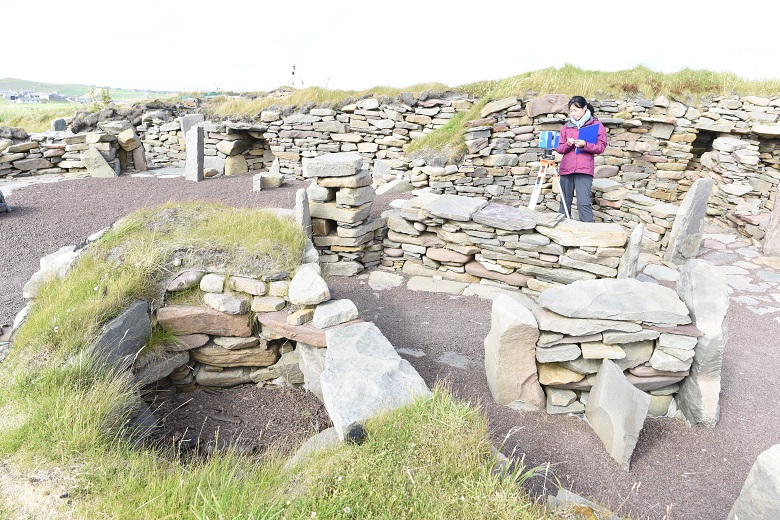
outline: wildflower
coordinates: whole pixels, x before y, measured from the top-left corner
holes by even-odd
[[[352,511],[351,510],[347,505],[344,509],[344,512],[348,514]]]

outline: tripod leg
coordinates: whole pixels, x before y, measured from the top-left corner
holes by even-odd
[[[537,176],[534,187],[528,207],[530,210],[534,210],[541,192],[541,188],[546,174],[547,168],[543,165],[540,169]]]
[[[566,199],[563,188],[560,183],[560,177],[556,169],[553,174],[558,177],[560,192],[560,197],[561,201],[560,203],[564,210],[564,213],[567,219],[571,219],[570,210],[566,203]]]

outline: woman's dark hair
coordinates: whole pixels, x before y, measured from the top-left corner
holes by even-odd
[[[573,105],[579,108],[586,107],[591,113],[591,115],[595,115],[595,111],[593,107],[584,97],[580,96],[573,96],[568,103],[569,109]]]

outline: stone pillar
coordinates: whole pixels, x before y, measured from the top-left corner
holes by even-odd
[[[352,276],[367,267],[379,263],[382,251],[381,236],[386,223],[386,218],[370,218],[370,212],[375,196],[371,173],[362,168],[363,158],[358,152],[327,153],[313,158],[303,158],[303,178],[314,179],[316,186],[314,190],[324,191],[321,197],[309,187],[309,209],[314,234],[313,243],[322,251],[323,269],[327,275]]]
[[[494,399],[497,403],[518,408],[542,409],[546,399],[538,378],[536,363],[536,346],[539,336],[539,328],[536,320],[530,311],[511,297],[500,294],[493,302],[491,314],[491,329],[484,341],[485,351],[485,367],[488,384]]]
[[[694,324],[704,335],[699,336],[694,349],[694,357],[689,376],[682,381],[677,399],[679,408],[688,421],[699,426],[714,427],[719,420],[719,397],[721,386],[721,371],[723,356],[727,339],[726,316],[729,304],[728,287],[723,274],[715,266],[703,260],[694,259],[688,262],[681,271],[677,289],[678,294],[688,308]]]
[[[309,239],[312,239],[312,228],[311,219],[309,211],[309,204],[306,189],[302,188],[296,191],[295,208],[295,214],[296,220],[303,229]]]
[[[666,252],[664,258],[668,261],[680,264],[696,256],[700,247],[702,236],[701,229],[713,183],[713,178],[703,178],[695,181],[689,190],[680,206],[672,227]]]
[[[186,146],[185,179],[197,182],[204,180],[204,129],[200,126],[192,127],[185,137]]]
[[[763,245],[763,253],[767,256],[780,256],[780,207],[777,206],[780,204],[780,198],[778,195],[779,190],[775,194],[771,218],[768,224]]]
[[[205,120],[203,114],[191,114],[189,115],[182,116],[180,122],[182,135],[186,136],[188,131],[192,128],[196,126]]]
[[[641,252],[641,243],[645,228],[644,224],[640,223],[633,229],[624,253],[620,260],[617,273],[617,278],[635,278],[636,276],[638,263]]]

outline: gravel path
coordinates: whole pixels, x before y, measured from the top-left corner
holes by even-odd
[[[334,298],[351,298],[364,319],[374,322],[431,386],[444,381],[457,395],[481,406],[489,421],[492,437],[504,453],[524,456],[527,467],[550,463],[550,470],[566,488],[606,504],[619,514],[642,518],[704,519],[726,517],[754,460],[763,451],[780,441],[780,410],[777,386],[780,361],[773,338],[780,337],[780,273],[756,262],[755,255],[737,243],[718,251],[710,240],[711,249],[703,249],[700,256],[720,265],[736,265],[749,274],[732,279],[732,300],[728,318],[729,338],[724,361],[720,424],[714,429],[691,428],[673,419],[647,420],[633,456],[630,472],[625,472],[612,460],[586,422],[574,416],[550,416],[545,413],[521,413],[493,404],[484,374],[484,338],[489,331],[491,302],[478,298],[409,291],[404,286],[379,292],[370,289],[365,272],[357,277],[328,279]],[[151,178],[83,179],[30,186],[12,193],[7,199],[15,211],[0,217],[0,324],[9,323],[25,302],[21,296],[22,286],[38,268],[38,259],[62,246],[83,242],[86,237],[140,206],[149,206],[172,200],[206,200],[246,206],[293,207],[295,191],[305,184],[295,181],[279,189],[251,192],[251,175],[239,175],[195,184],[180,178]],[[393,197],[378,198],[372,213],[379,214]],[[537,490],[544,491],[544,479],[537,479]]]

